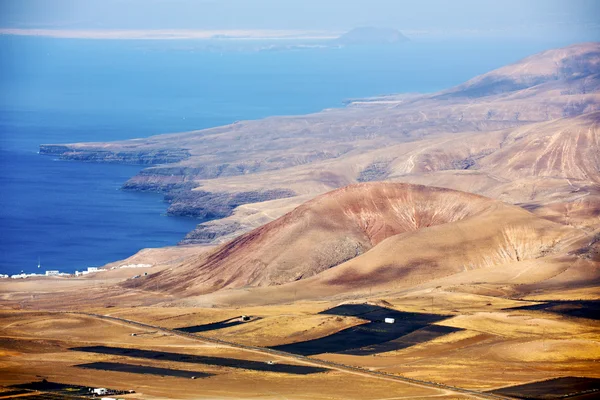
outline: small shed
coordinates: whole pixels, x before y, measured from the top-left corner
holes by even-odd
[[[395,319],[393,318],[385,318],[384,321],[386,323],[391,324],[395,323]]]

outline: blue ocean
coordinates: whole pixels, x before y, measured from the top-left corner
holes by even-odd
[[[472,77],[542,50],[569,44],[541,42],[491,42],[482,40],[414,41],[400,46],[261,50],[260,43],[247,43],[229,47],[200,41],[146,41],[62,39],[0,36],[0,274],[41,272],[50,268],[70,272],[126,258],[142,248],[174,245],[196,226],[197,220],[164,216],[167,206],[160,195],[120,191],[121,185],[142,167],[68,162],[37,154],[39,144],[118,140],[218,126],[239,120],[315,112],[325,108],[341,107],[345,99],[403,92],[431,92],[458,84]]]

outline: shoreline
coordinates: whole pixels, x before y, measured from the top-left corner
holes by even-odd
[[[149,30],[133,30],[117,29],[111,30],[41,29],[0,28],[0,36],[27,36],[61,38],[82,39],[153,40],[175,40],[190,39],[213,40],[326,40],[337,39],[341,32],[315,31],[285,30],[183,30],[171,29]]]

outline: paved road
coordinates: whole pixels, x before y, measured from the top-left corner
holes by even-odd
[[[402,382],[421,387],[433,388],[441,390],[449,394],[454,394],[458,393],[481,399],[498,399],[507,400],[512,398],[452,386],[429,381],[420,380],[401,376],[379,371],[374,371],[364,368],[327,361],[316,359],[309,357],[267,348],[255,346],[250,346],[237,343],[171,329],[113,316],[82,312],[63,312],[69,314],[85,315],[89,317],[118,322],[139,327],[146,329],[152,329],[199,341],[271,355],[295,360],[305,364],[313,365],[374,378],[392,381]]]

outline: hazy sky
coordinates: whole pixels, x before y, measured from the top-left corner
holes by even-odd
[[[359,26],[379,26],[396,28],[402,30],[453,31],[475,30],[480,31],[492,30],[516,34],[522,31],[556,35],[567,34],[574,32],[600,32],[600,0],[343,0],[0,0],[0,27],[22,28],[133,29],[293,29],[344,30]]]

